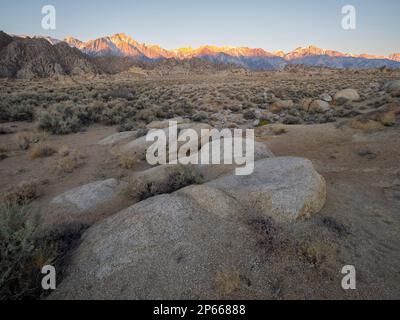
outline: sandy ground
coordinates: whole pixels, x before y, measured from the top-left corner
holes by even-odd
[[[357,273],[357,290],[347,293],[322,286],[319,290],[313,290],[308,297],[313,297],[377,299],[399,298],[400,264],[400,253],[398,249],[400,244],[400,202],[398,181],[400,170],[400,152],[399,148],[400,136],[399,126],[374,133],[366,133],[346,128],[337,129],[334,124],[326,125],[300,126],[289,126],[287,134],[265,138],[266,142],[277,156],[292,155],[308,158],[313,162],[318,172],[323,175],[327,183],[327,202],[322,211],[312,219],[303,223],[303,232],[312,232],[316,238],[323,237],[337,250],[336,264],[332,271],[339,275],[341,265],[355,265]],[[364,156],[366,150],[370,151],[371,155]],[[287,297],[293,297],[289,293]]]

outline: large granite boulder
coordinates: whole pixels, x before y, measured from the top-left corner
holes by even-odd
[[[115,133],[104,138],[100,140],[97,144],[100,145],[114,145],[121,142],[122,141],[128,139],[132,139],[137,137],[138,132],[136,131],[124,131],[126,132],[121,132]]]
[[[138,203],[92,227],[84,234],[82,242],[73,254],[64,280],[49,298],[54,299],[215,299],[230,296],[234,291],[237,296],[262,296],[266,279],[262,279],[263,261],[257,242],[257,236],[249,221],[260,221],[264,226],[271,223],[292,224],[298,219],[307,218],[321,209],[325,200],[325,183],[323,178],[316,173],[310,161],[299,158],[274,158],[258,161],[253,176],[229,176],[198,186],[190,186],[174,193],[156,196]]]
[[[383,86],[383,90],[384,90],[394,97],[399,97],[400,95],[400,80],[389,80],[391,81],[387,81]]]
[[[338,91],[334,96],[335,101],[339,100],[358,101],[360,100],[360,96],[356,90],[354,89],[348,88],[350,89],[346,89]]]
[[[54,228],[73,223],[86,224],[90,224],[100,217],[104,216],[126,207],[126,201],[122,195],[122,192],[126,186],[126,183],[113,179],[109,179],[101,181],[97,181],[71,189],[55,197],[42,209],[43,213],[43,218],[41,222],[42,229]]]
[[[152,141],[146,141],[146,136],[144,136],[123,145],[118,148],[118,151],[124,153],[133,153],[139,156],[144,158],[146,154],[148,148],[152,146],[154,142]],[[178,137],[182,136],[186,133],[188,129],[192,129],[197,134],[199,138],[197,142],[200,148],[201,144],[201,139],[203,135],[202,132],[203,129],[211,129],[211,125],[200,123],[192,124],[194,123],[182,123],[177,125]],[[161,129],[154,129],[157,130],[161,130],[166,134],[167,140],[168,144],[168,142],[169,126]],[[178,147],[184,144],[184,142],[179,142]],[[169,160],[174,160],[177,158],[173,158]],[[167,148],[170,146],[167,144]]]

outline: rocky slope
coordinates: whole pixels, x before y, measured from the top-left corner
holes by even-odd
[[[1,31],[0,32],[0,50],[1,50],[13,41],[13,38],[7,34]]]
[[[63,42],[52,45],[48,40],[39,38],[12,38],[3,33],[0,36],[1,40],[0,63],[0,77],[32,78],[37,77],[49,77],[57,75],[84,74],[96,73],[99,71],[96,65],[90,61],[90,59],[80,51],[67,45]]]

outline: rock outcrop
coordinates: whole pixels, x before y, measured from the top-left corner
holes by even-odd
[[[13,38],[7,34],[1,31],[0,32],[0,51],[7,46],[13,41]]]
[[[56,197],[51,201],[51,205],[55,205],[64,207],[68,211],[73,211],[81,213],[95,208],[103,204],[113,197],[118,192],[118,188],[119,184],[117,180],[113,179],[109,179],[104,181],[98,181],[82,186],[76,188],[66,192]]]
[[[352,128],[367,132],[369,132],[381,130],[385,127],[392,126],[396,124],[397,118],[400,113],[400,106],[394,103],[394,104],[385,105],[376,110],[364,113],[353,118],[348,121],[347,125]]]
[[[279,113],[284,110],[290,108],[294,106],[294,104],[292,100],[280,100],[273,103],[270,108],[270,111],[274,113]]]
[[[321,100],[315,100],[309,105],[308,112],[315,113],[324,113],[332,109],[329,103],[325,101]]]
[[[254,294],[262,293],[263,287],[257,284],[263,267],[257,249],[257,237],[249,224],[249,220],[260,219],[266,223],[294,223],[297,219],[306,218],[319,211],[325,203],[325,183],[323,178],[316,173],[310,161],[299,158],[273,158],[257,162],[255,174],[245,177],[229,176],[198,186],[190,186],[168,195],[161,195],[142,201],[94,226],[85,233],[81,244],[74,253],[65,279],[49,298],[54,299],[214,299],[223,297],[225,293],[219,284],[220,275],[238,274],[238,280],[234,288],[238,293],[248,290],[248,282],[254,283],[252,289]]]
[[[386,82],[383,86],[383,90],[384,90],[394,97],[400,97],[400,80],[393,80]]]
[[[136,139],[123,145],[118,148],[117,152],[135,154],[140,157],[145,157],[148,148],[152,146],[154,142],[152,141],[146,141],[146,135]],[[199,139],[196,142],[199,148],[201,145],[201,139],[203,136],[202,130],[205,129],[211,130],[213,128],[209,125],[204,123],[181,123],[177,125],[178,137],[180,137],[186,133],[190,129],[195,131]],[[154,130],[163,130],[167,137],[169,133],[169,121],[164,121],[157,124],[157,126],[162,127],[162,128]],[[178,148],[185,143],[180,141],[178,144]],[[177,158],[173,159],[172,158],[169,160],[174,160]],[[167,144],[167,148],[170,146]]]
[[[116,210],[124,208],[124,198],[121,194],[126,184],[115,179],[107,179],[109,180],[97,181],[71,189],[53,198],[43,210],[43,216],[44,220],[42,224],[43,229],[55,228],[73,223],[86,224],[90,224],[98,218],[104,215],[108,215]]]
[[[356,90],[352,89],[345,89],[340,91],[335,94],[334,99],[337,100],[342,99],[352,101],[358,101],[360,100],[360,96]]]
[[[97,143],[99,145],[114,145],[119,143],[124,140],[131,139],[137,137],[137,131],[127,131],[123,132],[119,132],[108,136],[104,138]]]
[[[176,183],[182,186],[186,186],[193,183],[193,181],[198,180],[195,182],[207,182],[233,172],[237,167],[241,167],[244,165],[228,164],[223,164],[223,159],[221,159],[221,164],[217,165],[209,164],[203,164],[186,166],[178,165],[168,165],[168,164],[156,166],[146,170],[135,173],[132,175],[130,183],[134,182],[135,190],[129,190],[134,193],[133,197],[146,194],[150,195],[168,193],[173,189],[176,188]],[[255,160],[259,160],[274,157],[273,153],[263,144],[259,142],[255,142]]]

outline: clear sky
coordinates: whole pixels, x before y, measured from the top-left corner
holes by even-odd
[[[386,55],[400,51],[400,0],[239,0],[111,0],[0,0],[0,29],[8,33],[30,35],[46,35],[58,38],[63,38],[70,35],[82,40],[87,40],[120,32],[124,32],[140,42],[157,44],[167,49],[189,46],[195,47],[206,44],[223,46],[227,45],[236,46],[260,47],[270,51],[282,50],[286,52],[300,46],[315,45],[319,47],[360,54],[365,53]],[[48,4],[54,5],[57,11],[57,28],[53,32],[41,29],[41,7]],[[357,10],[357,30],[342,30],[341,25],[342,16],[341,7],[348,4],[354,5]]]

